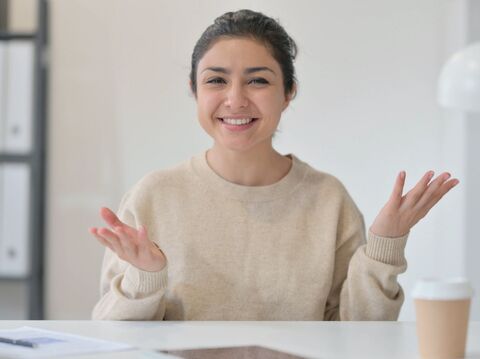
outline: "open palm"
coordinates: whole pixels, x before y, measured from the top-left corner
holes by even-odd
[[[88,231],[95,236],[99,242],[113,251],[117,254],[119,258],[128,262],[141,270],[153,272],[162,270],[166,264],[166,258],[164,254],[156,244],[148,239],[147,233],[145,227],[141,225],[138,230],[124,223],[117,217],[113,211],[103,206],[100,211],[101,216],[110,228],[100,228],[92,227]]]
[[[407,194],[402,196],[406,175],[405,171],[401,171],[397,177],[393,191],[388,201],[376,217],[370,229],[375,235],[394,238],[406,235],[415,224],[426,215],[435,204],[448,192],[459,183],[458,179],[450,179],[450,174],[445,172],[438,176],[435,180],[431,181],[434,175],[433,171],[427,172],[414,187]]]

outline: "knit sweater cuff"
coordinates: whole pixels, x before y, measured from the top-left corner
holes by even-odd
[[[167,287],[168,277],[168,264],[161,271],[155,272],[150,272],[141,270],[132,265],[130,265],[125,272],[124,277],[122,284],[123,290],[130,293],[134,293],[146,295]]]
[[[406,263],[404,252],[409,233],[401,237],[394,238],[377,236],[373,232],[369,231],[368,234],[368,239],[366,249],[367,256],[377,261],[393,265],[402,265]]]

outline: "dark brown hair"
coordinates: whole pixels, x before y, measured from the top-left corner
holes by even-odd
[[[295,71],[293,63],[297,54],[297,47],[295,42],[286,32],[279,22],[261,13],[246,9],[233,12],[228,12],[216,18],[213,24],[208,27],[203,33],[195,46],[192,54],[190,78],[191,82],[191,89],[196,98],[197,92],[197,83],[196,79],[198,63],[207,51],[212,47],[215,42],[221,38],[248,37],[258,41],[265,45],[279,65],[282,71],[285,95],[290,94],[293,90],[296,82]]]

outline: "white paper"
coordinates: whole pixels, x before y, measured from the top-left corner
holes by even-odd
[[[12,339],[21,339],[37,343],[39,347],[33,348],[25,347],[4,343],[0,343],[0,358],[48,358],[69,355],[86,354],[127,350],[131,350],[135,349],[133,346],[121,343],[102,340],[59,332],[29,327],[23,327],[10,330],[0,330],[0,337],[4,337]]]

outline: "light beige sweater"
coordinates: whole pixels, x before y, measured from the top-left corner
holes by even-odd
[[[288,174],[275,184],[256,187],[238,185],[227,181],[215,173],[208,165],[204,152],[173,168],[150,173],[140,180],[123,198],[118,213],[121,220],[136,228],[141,224],[145,225],[150,239],[158,244],[167,257],[167,267],[159,272],[145,272],[120,259],[110,250],[106,249],[101,276],[101,298],[93,310],[93,319],[126,320],[396,320],[405,296],[396,276],[406,270],[404,251],[407,238],[381,238],[370,233],[366,243],[363,217],[341,182],[330,174],[318,171],[291,154],[292,166]]]

